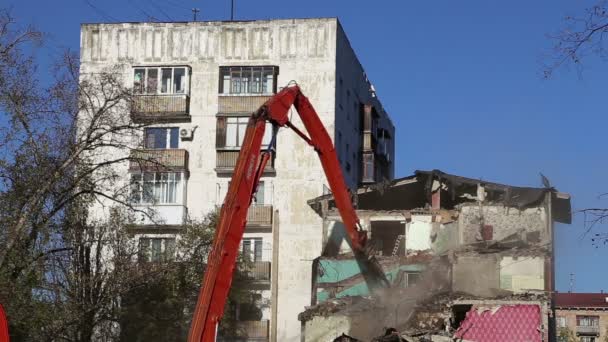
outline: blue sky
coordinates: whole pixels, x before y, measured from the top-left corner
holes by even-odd
[[[539,61],[550,46],[545,34],[556,31],[565,15],[579,13],[591,0],[514,0],[510,1],[394,0],[323,0],[289,1],[267,0],[236,0],[236,19],[249,19],[330,16],[338,16],[352,44],[397,128],[396,176],[405,176],[417,169],[439,169],[460,175],[522,186],[541,186],[539,172],[545,174],[558,189],[573,195],[573,208],[608,206],[608,199],[598,199],[599,194],[608,192],[608,161],[604,134],[608,121],[606,113],[606,80],[608,65],[593,58],[586,61],[586,69],[581,78],[574,70],[561,69],[550,81],[541,79]],[[199,19],[208,20],[229,19],[230,1],[158,0],[89,0],[99,11],[94,9],[84,0],[27,1],[6,0],[20,22],[34,25],[51,35],[50,44],[38,52],[44,70],[65,46],[78,51],[80,22],[104,22],[111,18],[121,21],[145,21],[145,13],[163,20],[191,20],[191,7],[200,8]],[[584,236],[584,219],[577,214],[572,225],[558,225],[556,237],[557,288],[561,291],[569,290],[569,273],[575,273],[575,292],[608,290],[608,275],[601,271],[601,264],[608,256],[608,247],[593,248],[589,236]]]

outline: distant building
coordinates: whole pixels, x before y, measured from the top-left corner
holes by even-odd
[[[556,315],[556,334],[558,342],[570,342],[572,337],[581,342],[604,342],[608,337],[608,294],[604,293],[556,293],[554,296],[554,303]]]
[[[347,184],[353,189],[362,184],[393,180],[394,128],[337,18],[152,23],[83,24],[81,28],[81,76],[95,74],[109,67],[118,67],[127,85],[135,90],[134,103],[130,116],[133,121],[150,125],[132,139],[137,157],[156,160],[168,168],[163,172],[156,172],[158,164],[125,163],[119,167],[125,178],[115,186],[132,187],[131,204],[142,210],[152,209],[159,215],[154,222],[143,216],[133,235],[147,251],[152,261],[172,252],[182,224],[189,218],[199,218],[222,204],[239,152],[249,115],[280,89],[294,79],[315,107],[334,142]],[[297,316],[310,302],[310,272],[312,260],[321,254],[322,221],[306,203],[308,199],[322,195],[328,184],[315,151],[294,133],[284,130],[277,137],[277,157],[268,164],[251,207],[241,249],[254,260],[253,276],[260,294],[261,317],[239,317],[248,336],[261,341],[300,341],[300,327]],[[91,208],[97,216],[105,216],[104,205]],[[294,112],[290,117],[295,125],[305,130]]]
[[[305,341],[330,340],[343,333],[362,340],[368,340],[382,331],[382,327],[391,326],[410,336],[429,333],[480,342],[501,341],[548,341],[551,334],[551,294],[554,290],[553,249],[554,222],[571,223],[570,196],[551,188],[517,187],[453,175],[434,170],[425,171],[381,185],[360,187],[356,194],[357,212],[379,261],[392,284],[391,289],[379,296],[385,300],[373,300],[365,278],[351,252],[340,217],[330,195],[321,196],[308,202],[323,219],[324,251],[313,265],[311,306],[300,315]]]

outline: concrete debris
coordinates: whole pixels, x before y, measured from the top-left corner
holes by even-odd
[[[339,336],[332,341],[334,342],[362,342],[362,341],[353,337],[347,335],[343,333],[341,336]]]
[[[318,316],[328,317],[338,313],[345,315],[351,314],[355,314],[358,312],[363,312],[372,308],[379,306],[376,301],[372,300],[371,297],[354,296],[345,297],[332,299],[313,306],[306,307],[306,310],[298,315],[298,319],[303,322],[311,320],[313,317]]]
[[[372,340],[372,342],[406,342],[413,341],[411,338],[409,341],[404,338],[395,328],[387,328],[382,336],[377,337]]]

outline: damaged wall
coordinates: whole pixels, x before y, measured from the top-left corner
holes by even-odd
[[[407,222],[406,241],[406,249],[409,251],[422,251],[431,249],[431,232],[433,228],[433,215],[411,215],[411,221]]]
[[[491,240],[499,241],[513,235],[517,235],[524,241],[534,244],[548,243],[551,237],[547,228],[547,217],[546,210],[542,207],[534,207],[520,210],[499,205],[490,205],[466,204],[461,207],[460,212],[459,221],[462,243],[466,244],[486,240],[482,235],[481,228],[483,226],[491,227]]]
[[[393,220],[402,220],[405,227],[405,256],[386,256],[385,241],[379,258],[385,270],[394,270],[385,266],[389,261],[412,260],[421,255],[427,257],[417,263],[425,280],[399,294],[390,294],[392,308],[398,307],[399,315],[392,314],[390,309],[376,310],[376,316],[385,320],[389,315],[394,321],[393,326],[407,328],[408,321],[421,321],[425,324],[431,320],[439,326],[446,314],[443,309],[421,310],[427,300],[431,301],[443,295],[475,298],[476,303],[465,303],[463,307],[468,311],[473,304],[492,304],[496,308],[517,304],[528,305],[552,290],[551,254],[553,218],[549,209],[554,189],[538,188],[521,188],[459,177],[433,171],[416,173],[416,180],[411,177],[395,181],[393,185],[379,185],[375,188],[359,189],[356,201],[363,228],[370,232],[370,222],[382,216],[391,216]],[[335,276],[335,270],[327,272],[333,277],[314,277],[322,281],[313,285],[317,287],[318,303],[344,300],[346,295],[367,296],[368,292],[347,281],[361,276],[351,272],[349,280]],[[345,236],[336,211],[330,197],[325,196],[310,204],[325,219],[327,236]],[[535,322],[542,322],[538,335],[547,341],[548,299],[543,297],[540,304],[542,318],[535,317]],[[334,248],[336,259],[353,258],[348,245],[341,241],[341,248]],[[396,235],[391,229],[384,234],[374,234],[385,239]],[[358,335],[352,331],[342,331],[355,338],[367,338],[367,335]],[[560,222],[566,222],[570,213],[561,211]],[[443,268],[431,264],[433,260],[444,260]],[[333,261],[324,265],[339,269],[338,262]],[[331,229],[342,228],[342,234],[331,234]],[[563,208],[569,208],[569,197],[565,196]],[[345,291],[346,285],[351,286],[358,291]],[[433,178],[438,173],[441,183]],[[506,298],[517,298],[516,303]],[[403,308],[398,305],[408,302]],[[527,307],[517,311],[528,311]],[[440,285],[443,280],[448,285]]]
[[[339,259],[321,258],[317,264],[316,269],[313,270],[316,280],[313,291],[317,294],[312,304],[321,303],[332,298],[340,298],[350,296],[370,296],[369,288],[362,275],[358,263],[353,259]],[[413,283],[412,274],[419,275],[426,269],[426,263],[408,263],[406,258],[404,264],[381,262],[386,275],[390,282],[395,286],[404,288]]]
[[[499,287],[499,279],[498,258],[494,255],[472,255],[468,256],[458,256],[453,264],[452,290],[455,292],[462,292],[476,296],[487,297],[492,297],[496,295]]]
[[[528,290],[543,290],[545,286],[544,279],[544,265],[545,261],[543,257],[512,257],[506,256],[501,259],[500,264],[500,288],[518,293]]]
[[[477,255],[458,255],[453,265],[452,289],[456,292],[462,292],[477,296],[489,298],[503,294],[505,290],[517,293],[533,290],[540,291],[545,289],[544,257],[538,257],[522,256],[518,257],[508,256],[503,256],[497,253]]]

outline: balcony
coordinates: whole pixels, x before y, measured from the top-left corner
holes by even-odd
[[[272,96],[248,95],[245,96],[241,95],[224,95],[220,94],[218,101],[218,112],[221,114],[228,114],[251,113],[255,111]]]
[[[376,149],[376,139],[372,134],[371,132],[363,132],[363,145],[362,147],[363,151],[372,151]]]
[[[235,331],[229,334],[234,336],[218,337],[218,341],[226,342],[233,341],[269,341],[269,327],[270,325],[268,320],[262,320],[260,321],[239,321],[235,323]]]
[[[247,275],[255,281],[262,282],[269,282],[271,273],[271,262],[267,261],[256,261],[249,264],[246,270]]]
[[[136,220],[131,230],[144,230],[148,233],[160,232],[162,228],[169,231],[183,225],[188,215],[188,211],[187,207],[181,204],[162,204],[158,205],[134,205],[134,208],[141,211],[136,213]]]
[[[154,94],[138,94],[133,97],[131,115],[134,122],[191,122],[189,113],[190,97],[185,94],[168,94],[164,95]]]
[[[133,150],[131,153],[131,159],[129,163],[129,172],[154,171],[188,171],[188,151],[183,149],[147,149],[145,150]]]
[[[577,326],[576,329],[576,333],[577,335],[594,336],[599,336],[600,332],[599,325],[594,325],[596,326]]]
[[[256,229],[256,228],[271,229],[272,227],[273,209],[273,205],[251,205],[248,211],[247,220],[247,230]]]
[[[234,170],[240,151],[236,150],[216,150],[216,167],[215,169],[218,174],[231,174]],[[275,173],[273,160],[269,160],[264,170],[264,175],[270,175]]]

